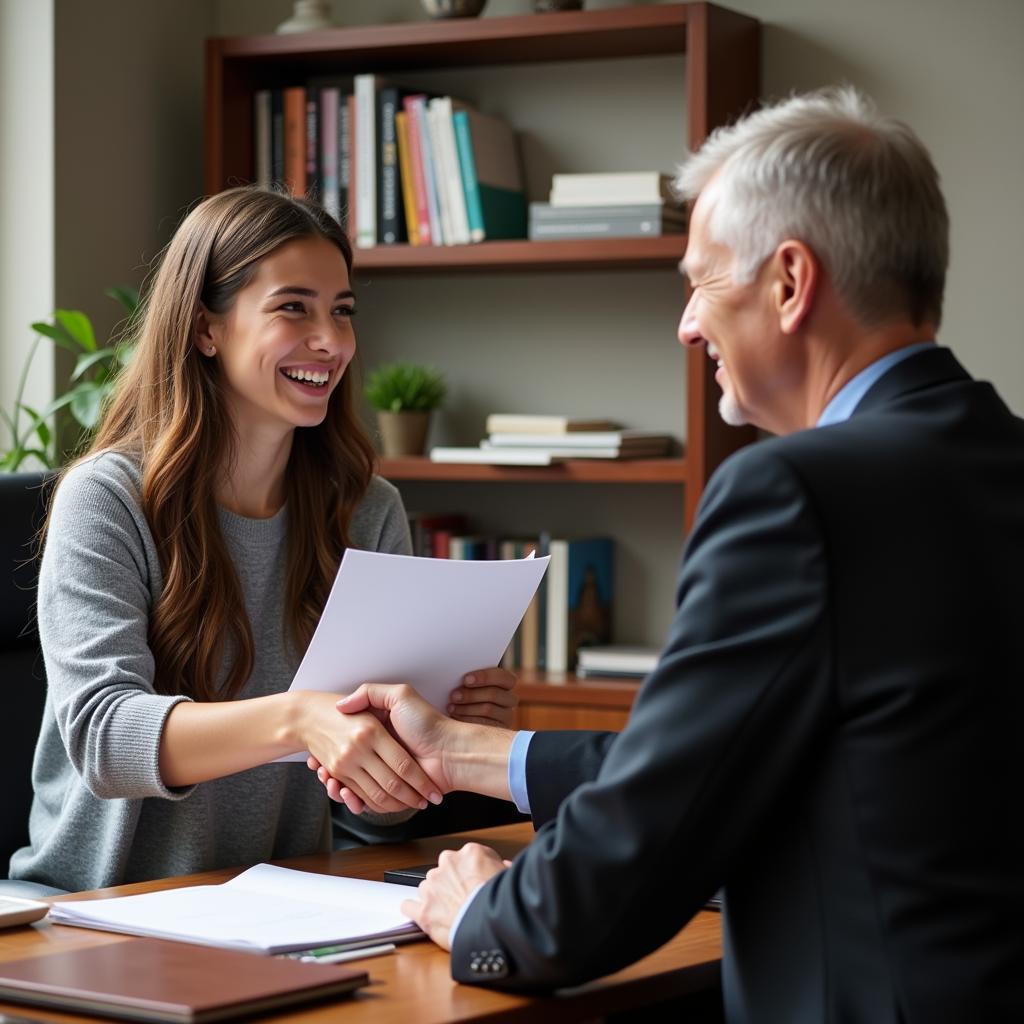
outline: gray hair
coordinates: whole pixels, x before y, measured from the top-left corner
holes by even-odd
[[[940,322],[948,252],[948,216],[936,169],[923,143],[904,122],[882,116],[868,98],[849,86],[794,96],[713,132],[681,169],[675,186],[686,199],[695,198],[715,176],[722,190],[709,218],[710,237],[732,249],[735,257],[734,276],[741,283],[748,282],[781,242],[791,237],[805,242],[820,260],[841,300],[860,321],[870,327],[896,316],[909,317],[915,325]]]

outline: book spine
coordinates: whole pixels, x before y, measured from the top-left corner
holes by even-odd
[[[429,245],[434,243],[432,222],[431,223],[423,152],[421,118],[417,109],[417,101],[425,101],[423,96],[409,96],[404,99],[403,104],[406,117],[411,182],[416,210],[416,218],[420,245]]]
[[[354,94],[348,94],[345,105],[347,119],[344,143],[339,143],[346,147],[343,153],[347,152],[347,160],[343,159],[339,165],[339,173],[347,173],[347,190],[343,197],[345,202],[345,226],[348,236],[354,245],[356,241],[356,213],[357,203],[356,186],[357,176],[355,127],[356,123],[356,100]]]
[[[306,188],[306,100],[304,87],[289,87],[284,90],[284,184],[292,195],[304,196]]]
[[[547,605],[546,670],[556,672],[565,672],[568,667],[568,573],[569,563],[568,540],[552,539],[549,547],[550,561],[547,572]]]
[[[321,201],[327,213],[340,223],[340,184],[338,164],[339,158],[338,133],[339,127],[339,90],[333,86],[320,90],[320,138],[321,182]]]
[[[660,218],[647,218],[643,219],[609,219],[605,220],[529,223],[529,239],[537,240],[567,239],[601,237],[647,237],[668,234],[681,233],[682,229],[681,225],[664,225]]]
[[[403,110],[396,114],[395,119],[399,164],[399,172],[409,243],[413,245],[422,245],[421,233],[414,191],[410,152],[408,116]]]
[[[307,193],[316,198],[320,199],[320,157],[319,134],[319,94],[316,88],[308,87],[305,96],[305,186]]]
[[[453,114],[453,105],[451,97],[440,97],[430,101],[431,105],[437,104],[438,113],[436,121],[440,137],[444,174],[442,183],[448,197],[449,211],[452,228],[453,244],[468,244],[470,240],[468,220],[452,120]]]
[[[359,248],[371,248],[377,244],[376,153],[376,80],[373,74],[361,74],[354,77],[356,113],[355,126],[356,242]]]
[[[550,569],[549,563],[549,569],[542,579],[538,592],[538,610],[537,667],[541,670],[548,670],[547,644],[548,584]],[[536,557],[543,557],[550,554],[551,536],[548,531],[541,531],[538,540]]]
[[[271,92],[271,183],[275,186],[282,186],[285,180],[284,159],[285,144],[284,139],[284,103],[283,90],[274,88]]]
[[[429,219],[431,227],[431,244],[438,245],[445,244],[443,232],[442,219],[437,186],[437,172],[433,152],[433,146],[426,97],[421,95],[414,100],[415,119],[419,134],[420,148],[423,165],[424,183]]]
[[[483,241],[486,236],[485,226],[473,150],[469,114],[463,110],[454,112],[452,117],[463,191],[465,199],[470,241],[475,242]]]
[[[607,644],[611,638],[612,606],[614,590],[614,560],[613,543],[608,537],[568,542],[565,620],[567,629],[566,666],[569,671],[575,668],[580,647]]]
[[[254,96],[254,147],[255,181],[259,188],[268,189],[272,182],[271,95],[271,90],[257,90]]]
[[[395,120],[400,100],[398,89],[386,86],[377,92],[377,141],[378,145],[377,166],[378,181],[377,190],[377,241],[384,244],[394,244],[405,240],[405,221],[399,177],[399,161]]]
[[[446,176],[441,137],[440,114],[433,99],[427,106],[426,114],[435,189],[441,225],[441,236],[445,246],[455,244],[450,205],[450,196],[446,184]]]

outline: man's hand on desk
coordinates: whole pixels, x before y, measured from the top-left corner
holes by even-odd
[[[441,852],[437,867],[430,870],[417,889],[417,898],[403,901],[401,908],[436,943],[446,950],[450,950],[450,934],[452,925],[464,904],[478,887],[510,865],[511,861],[503,860],[493,849],[471,842],[457,851],[446,850]]]

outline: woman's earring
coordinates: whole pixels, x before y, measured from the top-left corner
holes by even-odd
[[[210,346],[206,351],[207,356],[212,356],[216,354],[216,349],[214,346]]]

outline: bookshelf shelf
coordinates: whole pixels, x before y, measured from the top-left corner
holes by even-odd
[[[686,461],[682,458],[620,460],[571,460],[548,467],[518,467],[494,465],[434,463],[427,456],[380,459],[380,474],[391,480],[452,481],[491,483],[586,483],[623,484],[683,484],[686,479]]]
[[[674,269],[682,258],[687,241],[684,234],[648,238],[602,239],[579,241],[503,241],[457,246],[427,246],[393,245],[357,250],[355,254],[356,274],[367,271],[477,271],[554,270]]]

